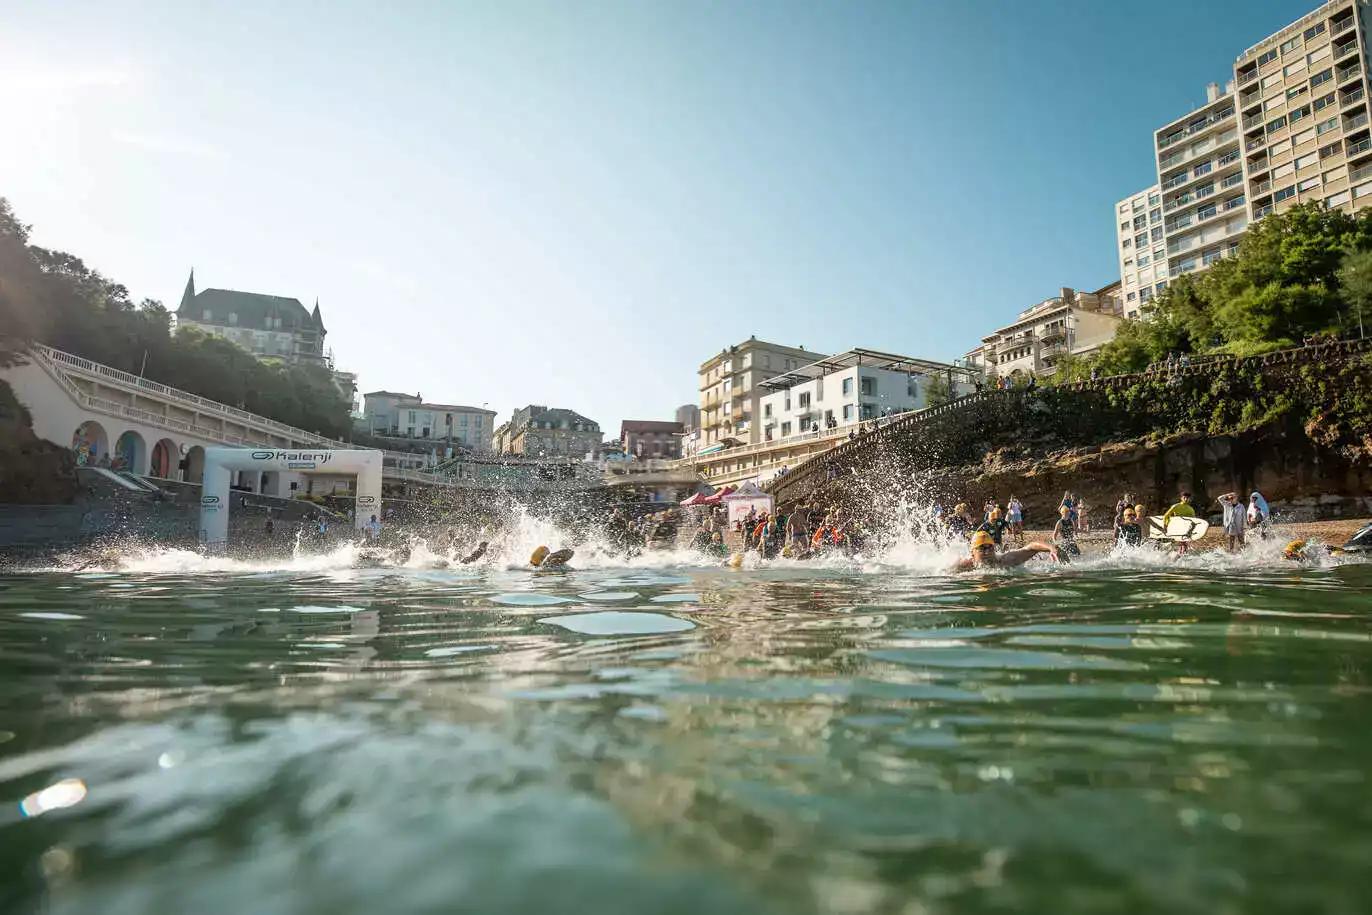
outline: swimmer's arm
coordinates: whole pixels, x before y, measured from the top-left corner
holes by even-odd
[[[963,558],[956,562],[953,567],[953,571],[961,572],[970,571],[974,568],[973,561],[969,558]]]
[[[999,558],[999,564],[1007,566],[1016,566],[1024,563],[1041,553],[1048,553],[1054,560],[1058,559],[1056,547],[1040,542],[1032,542],[1023,547],[1003,553]]]

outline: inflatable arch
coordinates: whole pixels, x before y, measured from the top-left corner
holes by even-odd
[[[315,472],[356,475],[354,525],[363,529],[373,515],[380,516],[382,484],[382,452],[375,450],[290,450],[210,447],[205,449],[201,504],[200,537],[208,545],[224,545],[228,535],[231,472],[240,470],[257,471]]]

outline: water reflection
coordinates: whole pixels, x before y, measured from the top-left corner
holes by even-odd
[[[359,570],[318,566],[298,570],[14,575],[1,580],[0,793],[44,815],[0,821],[9,905],[67,911],[451,910],[454,898],[475,911],[987,911],[992,910],[1357,911],[1372,840],[1367,807],[1371,568],[1119,569],[954,579],[899,570],[607,568],[536,577],[514,571]]]

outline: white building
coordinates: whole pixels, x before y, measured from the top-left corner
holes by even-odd
[[[961,395],[972,390],[965,370],[946,363],[862,349],[855,349],[799,367],[760,382],[759,414],[763,442],[775,441],[806,432],[828,429],[929,406],[928,389],[935,377]]]
[[[458,405],[425,403],[419,396],[382,390],[364,394],[363,428],[371,435],[436,441],[465,447],[475,452],[489,451],[496,413],[482,408]]]
[[[1015,320],[983,338],[982,345],[967,354],[966,361],[989,378],[1002,376],[1037,375],[1053,372],[1058,361],[1066,355],[1078,357],[1093,354],[1113,337],[1124,315],[1117,296],[1119,284],[1112,285],[1093,293],[1080,292],[1064,287],[1059,295],[1036,304],[1022,311]]]
[[[1118,221],[1117,236],[1121,283],[1120,296],[1124,317],[1134,318],[1139,316],[1140,305],[1165,287],[1168,275],[1159,186],[1155,184],[1118,202],[1116,216]]]

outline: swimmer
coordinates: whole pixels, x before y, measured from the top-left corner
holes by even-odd
[[[466,557],[460,560],[460,564],[471,564],[483,557],[487,550],[488,546],[488,541],[481,541],[473,552]]]
[[[1283,549],[1282,554],[1284,559],[1295,562],[1306,563],[1314,563],[1319,561],[1319,548],[1311,545],[1304,539],[1291,540]],[[1323,549],[1327,555],[1338,555],[1344,553],[1343,549],[1326,545]]]
[[[958,561],[954,566],[954,571],[971,571],[976,569],[996,567],[1005,568],[1022,565],[1040,553],[1047,553],[1054,561],[1061,561],[1058,551],[1055,547],[1039,542],[1032,542],[1023,547],[997,554],[995,542],[987,531],[976,531],[971,538],[971,556]]]
[[[535,568],[544,570],[551,569],[563,568],[574,555],[574,550],[564,549],[554,552],[550,552],[547,546],[541,545],[532,553],[529,564]]]

